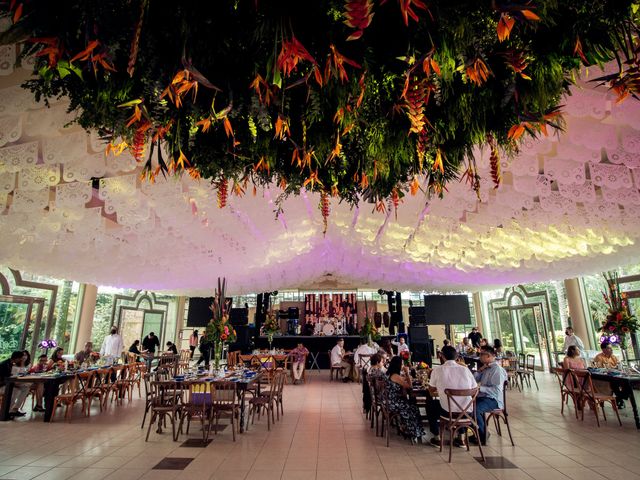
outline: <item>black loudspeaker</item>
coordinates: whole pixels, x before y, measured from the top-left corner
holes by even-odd
[[[288,310],[288,318],[291,319],[298,319],[300,318],[299,309],[298,307],[289,307]]]
[[[237,338],[235,343],[229,345],[229,351],[241,350],[244,353],[249,353],[252,351],[251,340],[251,328],[247,325],[240,325],[234,327],[236,331]]]
[[[412,361],[417,362],[424,362],[431,366],[432,364],[432,355],[433,345],[432,340],[428,340],[424,342],[411,342],[410,346],[412,355]]]
[[[383,320],[381,319],[383,318],[381,313],[379,312],[375,312],[374,315],[374,324],[377,329],[380,329],[382,325]]]
[[[429,337],[428,334],[428,330],[426,326],[409,326],[409,341],[412,346],[415,343],[422,343],[428,341]]]
[[[229,312],[229,320],[230,324],[235,326],[248,325],[248,309],[242,308],[231,308]]]
[[[412,326],[422,326],[427,324],[426,320],[425,307],[409,307],[409,324]]]

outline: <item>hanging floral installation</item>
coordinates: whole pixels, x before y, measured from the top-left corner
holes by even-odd
[[[620,72],[596,79],[614,90],[621,100],[638,92],[640,81],[637,2],[626,0],[587,2],[579,0],[542,0],[431,2],[420,0],[227,1],[158,3],[145,0],[88,0],[83,2],[9,1],[1,7],[13,24],[1,37],[4,43],[24,42],[23,55],[35,55],[35,77],[24,84],[39,100],[66,95],[79,125],[100,132],[111,155],[128,148],[143,167],[143,176],[151,180],[160,174],[182,174],[210,179],[218,188],[217,205],[223,209],[229,195],[244,195],[250,185],[278,184],[286,196],[304,189],[321,193],[320,208],[325,225],[330,212],[330,196],[354,204],[364,198],[381,211],[398,206],[404,194],[444,194],[447,182],[461,177],[477,192],[481,184],[472,154],[473,147],[487,145],[491,153],[491,180],[496,187],[501,183],[500,157],[514,152],[524,135],[546,135],[562,127],[561,102],[579,68],[617,60]]]

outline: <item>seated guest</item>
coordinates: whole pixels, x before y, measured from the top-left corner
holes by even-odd
[[[29,369],[29,373],[41,373],[47,371],[47,367],[48,359],[46,355],[47,354],[43,354],[38,357],[38,362]]]
[[[309,351],[302,343],[298,343],[296,347],[289,354],[293,360],[292,367],[292,372],[294,379],[294,384],[299,384],[301,380],[305,367],[305,361]]]
[[[614,369],[618,368],[620,363],[618,358],[613,354],[613,350],[610,343],[608,341],[604,341],[601,345],[602,352],[595,356],[593,360],[593,363],[596,368],[601,368]]]
[[[31,355],[29,351],[25,350],[23,350],[23,357],[24,355],[23,362],[23,366],[26,370],[24,371],[26,371],[31,368]]]
[[[444,346],[441,351],[441,355],[444,362],[439,366],[434,366],[429,379],[429,391],[433,397],[438,396],[440,401],[432,399],[427,409],[427,413],[429,424],[429,429],[433,436],[430,442],[433,446],[440,447],[439,426],[439,417],[442,416],[448,417],[448,400],[445,391],[447,389],[457,389],[461,390],[474,388],[477,386],[473,375],[467,367],[456,363],[457,355],[455,348],[448,346]],[[454,397],[461,406],[465,406],[469,401],[471,397]],[[454,443],[459,446],[463,445],[462,439],[457,438]],[[458,412],[457,407],[453,404],[454,412]]]
[[[595,356],[593,360],[593,366],[597,368],[615,369],[620,366],[620,361],[613,353],[611,345],[608,341],[604,341],[601,345],[602,352]],[[619,385],[613,385],[608,382],[597,380],[593,380],[594,386],[597,391],[608,394],[612,391],[616,398],[618,408],[624,408],[624,400],[629,396]]]
[[[494,349],[497,356],[501,356],[503,353],[503,347],[502,343],[500,339],[494,339],[493,346]]]
[[[469,341],[468,337],[464,337],[461,342],[456,347],[456,351],[457,351],[459,355],[463,355],[467,353],[468,349],[472,347]]]
[[[93,348],[92,342],[85,342],[83,350],[76,353],[74,359],[78,364],[82,364],[86,362],[89,363],[93,363],[93,359],[91,355]]]
[[[57,347],[54,351],[49,361],[47,366],[47,370],[50,370],[57,366],[58,368],[64,367],[64,359],[62,358],[64,351],[62,347]]]
[[[137,355],[136,357],[136,361],[140,361],[140,356],[143,356],[146,352],[146,350],[140,350],[140,340],[135,340],[131,346],[129,347],[128,352]]]
[[[398,427],[405,437],[411,438],[412,442],[416,442],[423,439],[425,433],[418,408],[415,404],[410,403],[407,397],[407,393],[412,387],[411,378],[408,366],[403,366],[403,362],[402,358],[398,356],[394,356],[391,360],[387,372],[387,384],[390,413],[397,414],[396,418],[398,423]]]
[[[354,353],[354,363],[356,368],[360,367],[360,355],[371,355],[375,354],[379,349],[368,345],[367,339],[361,337],[360,344]],[[364,362],[367,363],[369,362]]]
[[[31,386],[32,385],[20,382],[14,384],[13,393],[10,400],[6,399],[4,401],[10,401],[9,413],[11,418],[25,416],[27,413],[19,411],[19,407],[23,404],[29,392]],[[22,351],[14,351],[10,358],[0,362],[0,393],[4,393],[7,379],[13,375],[12,372],[13,367],[21,368],[24,356]]]
[[[504,408],[504,384],[507,380],[507,373],[496,361],[496,352],[492,347],[488,346],[480,352],[480,359],[484,367],[481,371],[476,372],[475,375],[480,391],[477,398],[476,409],[476,418],[481,444],[485,446],[488,435],[487,434],[484,416],[485,413],[497,408]],[[469,439],[471,443],[477,443],[479,440],[473,437]]]
[[[568,349],[565,358],[563,359],[562,366],[565,369],[584,369],[586,368],[584,360],[580,356],[580,351],[577,346],[571,345]]]
[[[451,345],[450,344],[450,340],[446,339],[444,339],[443,342],[443,347]]]
[[[401,336],[399,335],[398,341],[392,341],[391,344],[397,347],[397,355],[399,356],[405,351],[410,352],[409,347],[406,343],[406,339],[404,335]]]
[[[344,338],[339,338],[336,344],[331,351],[330,358],[332,366],[340,366],[344,368],[345,374],[343,378],[343,382],[347,382],[352,379],[352,375],[353,365],[345,359],[346,353],[344,349]]]
[[[488,343],[486,339],[483,338],[479,340],[479,348],[480,348],[488,346]]]
[[[176,345],[169,341],[166,343],[167,349],[167,351],[173,353],[171,354],[177,355],[178,353],[178,351]]]
[[[33,408],[33,412],[45,412],[43,399],[44,387],[44,383],[38,382],[34,384],[36,385],[35,394],[35,405]],[[47,371],[47,367],[48,359],[45,353],[38,357],[38,362],[29,369],[29,373],[41,373]]]

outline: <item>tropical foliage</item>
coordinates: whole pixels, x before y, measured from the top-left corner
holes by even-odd
[[[205,338],[207,342],[212,342],[216,346],[220,346],[224,343],[234,343],[237,337],[235,329],[229,322],[229,313],[230,303],[226,297],[226,279],[218,278],[218,287],[216,288],[213,302],[210,308],[212,312],[212,319],[207,325],[205,331]],[[222,349],[216,347],[216,353]]]
[[[24,55],[36,55],[35,78],[25,83],[38,99],[66,96],[80,126],[98,130],[108,143],[108,154],[117,154],[128,148],[144,167],[144,175],[151,179],[161,173],[187,172],[194,177],[209,177],[218,187],[218,205],[223,208],[230,193],[243,195],[249,188],[275,182],[286,195],[305,189],[320,192],[322,215],[329,215],[329,200],[332,196],[353,203],[364,197],[380,210],[397,207],[403,195],[423,191],[442,195],[447,182],[459,176],[478,192],[480,179],[472,154],[473,146],[486,145],[491,153],[491,181],[497,186],[501,181],[500,154],[513,152],[523,135],[543,135],[562,127],[560,103],[580,67],[617,60],[620,72],[600,79],[622,98],[636,94],[640,85],[637,3],[630,0],[513,0],[430,2],[420,0],[338,0],[259,2],[251,0],[190,1],[166,3],[143,0],[96,0],[56,2],[45,0],[11,0],[2,7],[14,24],[2,37],[3,42],[25,42]]]

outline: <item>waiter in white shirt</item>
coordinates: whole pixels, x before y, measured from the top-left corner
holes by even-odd
[[[575,335],[572,327],[567,327],[565,331],[565,336],[563,350],[565,354],[570,346],[575,346],[581,351],[579,352],[584,352],[584,343],[579,337]]]
[[[111,333],[104,340],[100,352],[101,357],[105,358],[107,363],[116,363],[121,357],[124,348],[123,338],[118,334],[118,330],[116,326],[111,326]]]
[[[345,375],[343,378],[343,382],[347,382],[352,379],[353,364],[344,359],[346,353],[344,347],[344,338],[339,338],[336,344],[331,351],[330,356],[331,366],[342,366],[345,370]]]
[[[456,362],[457,354],[456,349],[452,346],[448,345],[441,348],[441,354],[445,361],[442,365],[434,367],[431,373],[429,383],[429,390],[432,396],[438,395],[439,400],[432,400],[427,409],[427,413],[430,432],[434,435],[430,442],[434,446],[440,447],[439,428],[439,419],[440,415],[448,417],[448,401],[445,393],[445,389],[472,389],[477,387],[477,383],[468,367],[460,365]],[[471,397],[453,397],[459,405],[464,406],[470,401]],[[460,439],[456,439],[453,443],[459,446],[464,445]],[[452,405],[453,411],[458,411],[454,405]]]

